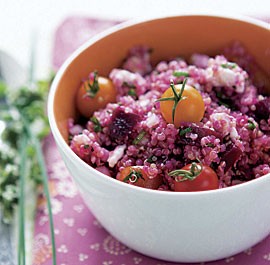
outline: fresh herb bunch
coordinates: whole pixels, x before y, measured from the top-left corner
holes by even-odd
[[[3,221],[7,223],[12,220],[14,209],[17,205],[19,200],[20,159],[19,151],[21,143],[21,138],[25,131],[25,125],[23,120],[26,120],[31,131],[37,139],[42,140],[49,132],[49,126],[46,113],[46,103],[48,92],[52,77],[47,80],[39,81],[33,85],[28,87],[23,87],[13,90],[9,89],[4,83],[0,83],[0,208],[3,217]],[[36,151],[31,141],[27,141],[24,152],[24,154],[27,158],[26,166],[29,179],[36,186],[42,182],[41,170],[38,161]]]

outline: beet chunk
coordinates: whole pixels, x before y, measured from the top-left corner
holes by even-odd
[[[221,157],[221,161],[225,161],[226,163],[226,165],[224,170],[225,174],[235,163],[240,157],[242,154],[242,152],[240,148],[233,144],[229,144],[231,145],[228,145],[227,149]]]
[[[128,140],[128,139],[132,133],[133,129],[136,125],[140,118],[137,114],[123,112],[125,111],[120,108],[117,108],[114,112],[112,118],[112,120],[109,126],[109,132],[111,140],[117,142],[119,145],[119,143],[123,143]]]
[[[256,118],[261,119],[265,119],[266,121],[269,117],[270,113],[270,98],[266,98],[262,100],[257,102],[255,105],[256,106],[256,110],[254,111],[255,113]]]
[[[201,140],[203,137],[210,136],[214,136],[219,139],[220,139],[221,143],[223,138],[221,134],[211,129],[198,126],[198,125],[192,123],[188,123],[180,127],[180,137],[179,142],[180,144],[189,145],[201,146]],[[185,137],[185,132],[190,132],[198,135],[198,137],[194,140]]]
[[[202,139],[204,137],[211,135],[215,136],[215,137],[220,139],[221,140],[222,140],[222,136],[221,133],[219,133],[211,129],[201,127],[197,126],[193,126],[192,128],[192,132],[196,134],[198,134],[198,138]]]

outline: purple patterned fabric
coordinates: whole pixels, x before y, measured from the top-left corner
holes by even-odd
[[[52,64],[55,70],[57,70],[73,51],[74,51],[81,45],[91,37],[96,34],[106,29],[119,23],[120,21],[105,20],[93,19],[95,18],[78,17],[70,17],[63,22],[56,30],[53,51]]]
[[[50,135],[44,142],[44,153],[48,171],[53,213],[54,217],[56,245],[57,251],[57,265],[131,265],[135,264],[144,265],[165,265],[176,264],[150,258],[140,254],[130,249],[111,236],[99,223],[85,205],[64,164],[59,154],[52,135]],[[117,23],[116,21],[101,20],[78,17],[70,17],[56,30],[55,43],[53,53],[53,66],[56,70],[63,62],[77,47],[94,34]],[[38,199],[35,223],[35,227],[33,253],[33,265],[52,265],[52,250],[50,237],[48,212],[46,208],[46,202],[41,192]],[[199,264],[214,265],[230,264],[235,265],[263,265],[270,264],[270,236],[258,244],[237,255],[221,260],[209,263],[201,263]]]

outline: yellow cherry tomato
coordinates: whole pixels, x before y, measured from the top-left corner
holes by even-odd
[[[160,104],[160,109],[163,116],[165,120],[169,123],[173,123],[177,127],[183,122],[199,122],[203,118],[205,110],[204,102],[202,97],[199,91],[197,91],[194,87],[184,84],[179,84],[175,85],[171,82],[171,86],[165,91],[160,100],[159,98]]]
[[[94,71],[93,78],[90,78],[82,83],[77,92],[76,99],[76,105],[78,110],[80,114],[88,118],[92,116],[94,112],[102,108],[106,107],[107,104],[111,102],[115,102],[116,98],[117,92],[111,80],[105,77],[99,77]]]

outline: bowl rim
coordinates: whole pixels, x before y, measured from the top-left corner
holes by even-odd
[[[69,66],[76,58],[79,55],[90,46],[105,37],[115,32],[143,23],[163,19],[167,19],[181,17],[202,17],[202,16],[215,18],[222,18],[230,20],[236,20],[270,30],[270,24],[261,20],[249,16],[241,15],[230,15],[222,13],[202,12],[182,12],[182,13],[170,15],[152,15],[145,17],[142,16],[125,21],[115,25],[95,35],[75,50],[64,62],[58,70],[51,86],[48,97],[47,110],[49,122],[53,136],[56,142],[64,151],[67,156],[69,156],[77,163],[91,173],[92,177],[99,178],[100,181],[109,183],[113,186],[118,186],[118,188],[125,189],[130,192],[137,192],[163,196],[203,196],[211,194],[223,194],[229,192],[237,192],[251,186],[257,185],[261,185],[261,183],[266,181],[267,177],[270,178],[270,173],[267,174],[259,178],[236,185],[218,189],[195,192],[176,192],[143,188],[132,185],[128,185],[116,179],[110,177],[100,172],[85,162],[73,152],[62,136],[57,126],[54,114],[54,97],[59,83],[63,75]]]

